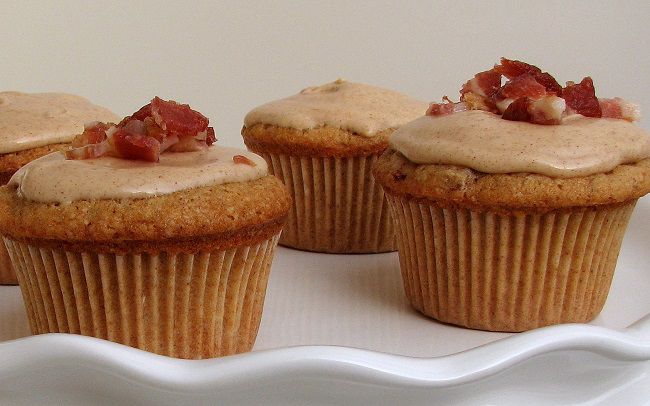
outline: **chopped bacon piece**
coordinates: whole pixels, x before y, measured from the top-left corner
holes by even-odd
[[[551,95],[535,100],[525,97],[519,98],[512,102],[505,110],[502,116],[503,119],[514,121],[523,121],[538,124],[551,125],[560,124],[565,107],[565,103],[563,99],[554,95]]]
[[[214,129],[213,127],[207,127],[206,132],[205,143],[209,146],[216,142],[217,140]]]
[[[155,162],[159,160],[160,153],[167,150],[174,152],[195,151],[207,147],[215,142],[216,138],[213,127],[208,127],[208,119],[188,106],[171,101],[166,101],[156,97],[151,102],[144,106],[132,115],[126,117],[116,125],[100,123],[94,123],[86,127],[84,133],[78,136],[73,143],[74,149],[66,153],[67,159],[86,159],[107,156]]]
[[[538,99],[546,95],[546,90],[544,86],[537,82],[533,76],[529,74],[523,74],[512,79],[499,89],[495,97],[499,100],[508,99],[518,99],[524,97],[535,99]]]
[[[562,91],[562,87],[553,76],[546,72],[542,72],[538,67],[516,60],[510,60],[506,58],[501,58],[501,63],[495,66],[494,70],[500,74],[511,80],[526,74],[530,75],[550,93],[554,93],[557,95],[561,95]]]
[[[235,164],[245,164],[251,166],[256,166],[256,163],[247,157],[242,155],[234,155],[232,159]]]
[[[462,111],[467,111],[467,104],[463,102],[453,103],[447,96],[443,96],[443,103],[431,103],[425,114],[426,115],[437,116],[446,115]]]
[[[563,91],[562,87],[553,76],[546,72],[542,72],[540,73],[534,74],[535,80],[546,88],[547,93],[553,93],[561,97]]]
[[[436,116],[452,114],[454,111],[454,103],[431,103],[425,115]]]
[[[72,147],[79,147],[90,144],[96,144],[101,142],[106,139],[106,131],[113,125],[99,122],[92,122],[84,125],[84,132],[76,136],[72,143]]]
[[[124,129],[119,129],[110,137],[110,142],[117,156],[121,158],[154,162],[158,162],[160,151],[160,142],[154,138],[144,135],[131,133]]]
[[[528,108],[531,103],[531,99],[527,97],[521,97],[511,102],[502,114],[502,118],[507,120],[514,121],[521,121],[530,122],[531,118]]]
[[[440,116],[468,110],[481,110],[499,114],[505,119],[515,121],[522,121],[538,124],[561,124],[563,118],[571,114],[580,114],[587,117],[603,117],[637,121],[640,115],[638,106],[618,98],[610,99],[597,99],[592,79],[587,77],[577,84],[569,81],[564,89],[553,76],[535,66],[520,61],[501,58],[500,63],[490,70],[478,73],[461,87],[460,103],[454,103],[445,96],[442,103],[432,103],[425,114],[433,116]],[[501,86],[502,76],[509,79]]]
[[[592,79],[589,77],[585,77],[579,84],[575,84],[569,81],[563,91],[563,97],[565,100],[568,108],[579,114],[589,117],[602,117],[602,112],[597,98],[595,95],[595,90]]]
[[[207,129],[209,120],[200,113],[191,109],[189,105],[177,103],[173,101],[165,101],[156,96],[151,103],[151,113],[155,121],[161,128],[169,133],[178,135],[180,137],[193,137]]]
[[[528,73],[528,74],[541,73],[542,71],[537,67],[521,61],[515,60],[510,60],[506,58],[502,57],[499,64],[494,67],[495,71],[509,79],[512,79],[521,75]]]
[[[639,107],[635,104],[626,101],[618,97],[611,99],[598,99],[601,109],[603,118],[608,118],[623,119],[631,122],[638,121],[640,117]]]
[[[471,92],[480,96],[488,98],[495,94],[501,85],[501,74],[492,69],[490,70],[478,73],[474,77],[464,84],[460,92],[461,94],[461,101],[464,101],[464,95]]]

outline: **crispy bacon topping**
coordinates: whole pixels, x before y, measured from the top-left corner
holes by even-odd
[[[232,159],[235,164],[245,164],[251,166],[256,166],[256,163],[247,157],[242,155],[234,155]]]
[[[596,97],[592,79],[587,77],[577,84],[570,82],[563,88],[553,76],[535,66],[519,61],[502,58],[500,62],[490,70],[478,73],[461,87],[460,103],[454,103],[445,96],[442,103],[431,103],[426,115],[439,116],[467,110],[481,110],[503,115],[503,119],[528,122],[536,124],[561,124],[564,117],[573,114],[580,114],[587,117],[603,117],[635,121],[639,119],[639,111],[637,106],[619,98],[609,99],[600,99]],[[505,77],[505,84],[500,84]]]
[[[431,103],[427,110],[426,115],[437,116],[451,114],[457,112],[464,111],[468,110],[466,102],[453,103],[447,96],[443,96],[443,103]]]
[[[635,104],[626,101],[620,98],[615,98],[611,99],[598,99],[601,109],[603,118],[608,118],[623,119],[632,122],[640,120],[640,114],[639,107]]]
[[[602,112],[597,98],[595,94],[595,90],[592,79],[589,77],[585,77],[580,83],[576,84],[570,81],[564,89],[563,96],[566,101],[568,107],[577,113],[589,117],[602,117]]]
[[[91,123],[85,126],[84,132],[76,137],[72,144],[74,148],[66,153],[67,159],[87,159],[105,156],[110,156],[128,159],[157,162],[161,153],[165,151],[175,152],[196,151],[211,145],[217,140],[213,127],[208,127],[209,120],[199,112],[193,110],[187,105],[165,100],[155,97],[152,101],[130,116],[126,117],[117,124],[97,123]]]

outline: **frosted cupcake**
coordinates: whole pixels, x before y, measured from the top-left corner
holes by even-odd
[[[375,253],[395,250],[394,231],[381,188],[375,184],[370,172],[372,165],[388,145],[388,136],[400,125],[424,114],[427,104],[396,92],[368,85],[338,80],[332,83],[305,89],[296,95],[259,106],[246,115],[242,135],[248,148],[264,157],[269,165],[270,171],[284,181],[295,201],[280,241],[283,245],[306,250],[331,253]]]
[[[105,108],[94,105],[82,97],[60,93],[28,93],[0,91],[0,185],[4,185],[18,169],[27,163],[44,155],[69,148],[71,142],[76,135],[82,132],[84,123],[95,121],[115,121],[119,118]],[[16,284],[17,280],[4,245],[0,245],[0,284]]]
[[[405,290],[412,305],[421,312],[441,321],[478,329],[502,331],[522,331],[554,323],[591,321],[602,309],[608,293],[625,228],[637,199],[650,191],[650,137],[631,122],[638,118],[637,107],[620,99],[597,99],[591,78],[562,87],[548,74],[529,64],[504,59],[494,69],[480,73],[462,87],[460,103],[447,102],[432,105],[427,115],[401,127],[391,138],[390,147],[379,160],[373,172],[386,193],[397,227],[398,246]],[[502,87],[502,75],[508,80]]]
[[[207,358],[251,350],[259,325],[273,253],[291,202],[282,182],[267,173],[266,162],[256,154],[231,148],[209,146],[216,140],[207,119],[187,106],[156,99],[117,125],[98,123],[88,127],[75,143],[81,146],[66,153],[55,153],[39,159],[20,169],[0,192],[0,219],[6,244],[18,276],[33,333],[62,332],[95,336],[164,355],[183,358]]]

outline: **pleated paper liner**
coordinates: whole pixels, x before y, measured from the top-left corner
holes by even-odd
[[[305,157],[257,152],[268,162],[270,172],[281,179],[289,190],[294,202],[280,240],[280,244],[290,247],[311,251],[331,253],[375,253],[393,251],[397,249],[394,237],[394,230],[383,191],[371,175],[371,168],[378,156],[340,158],[328,157]]]
[[[636,200],[617,206],[582,208],[538,214],[501,215],[491,212],[477,212],[460,208],[449,209],[440,207],[433,202],[418,202],[395,196],[387,196],[396,224],[400,263],[406,295],[415,309],[440,321],[481,330],[518,332],[558,323],[590,321],[602,310],[607,297],[624,233]]]
[[[5,246],[2,244],[0,244],[0,285],[14,285],[18,284],[16,273],[13,269],[10,258]]]
[[[258,331],[273,254],[278,239],[278,235],[259,244],[218,251],[193,254],[130,254],[124,255],[68,252],[61,250],[32,246],[4,238],[5,242],[14,262],[23,295],[32,332],[36,334],[53,332],[74,333],[106,339],[163,355],[191,359],[209,358],[244,352],[251,350]]]

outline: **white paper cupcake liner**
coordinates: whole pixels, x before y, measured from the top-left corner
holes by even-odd
[[[270,172],[281,179],[287,187],[294,201],[279,243],[291,247],[311,251],[333,253],[376,253],[396,250],[393,226],[382,189],[374,180],[371,174],[371,169],[378,156],[341,158],[325,157],[304,157],[265,153],[261,153],[269,165]]]
[[[522,331],[558,323],[591,321],[601,310],[607,297],[624,233],[636,200],[620,206],[585,208],[539,214],[500,215],[492,212],[477,212],[460,208],[442,208],[431,202],[418,202],[390,195],[388,199],[396,223],[400,262],[406,294],[414,308],[427,315],[441,321],[477,329],[496,331]]]
[[[101,338],[171,357],[198,359],[214,357],[249,351],[253,346],[260,323],[268,277],[274,251],[279,235],[259,244],[220,251],[191,254],[130,254],[124,255],[70,252],[59,249],[37,247],[5,238],[5,243],[11,255],[20,283],[32,332],[36,334],[54,332],[81,334]]]

